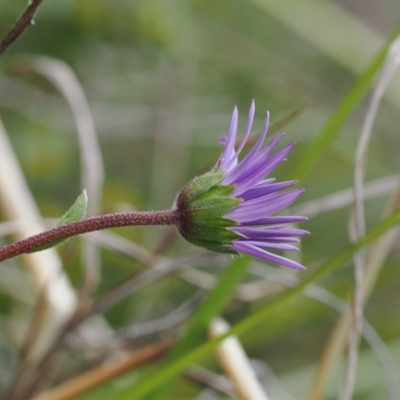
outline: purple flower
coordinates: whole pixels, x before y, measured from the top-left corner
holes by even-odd
[[[217,163],[211,172],[195,179],[186,186],[177,197],[175,208],[180,211],[181,217],[178,228],[183,236],[192,243],[216,251],[236,254],[244,253],[272,263],[297,269],[305,269],[302,265],[292,260],[271,252],[275,250],[286,251],[299,250],[290,243],[298,242],[297,236],[306,235],[310,232],[298,229],[288,228],[284,224],[300,222],[308,218],[300,216],[280,216],[274,215],[290,205],[303,193],[304,189],[283,190],[297,184],[296,180],[276,183],[274,178],[266,178],[284,160],[295,144],[293,143],[272,154],[270,154],[285,134],[281,134],[264,146],[268,127],[269,117],[267,112],[265,123],[261,134],[253,148],[239,162],[239,156],[245,145],[251,130],[255,108],[254,100],[251,105],[245,135],[236,151],[235,147],[237,131],[238,114],[236,106],[233,112],[228,136],[221,139],[224,149]]]

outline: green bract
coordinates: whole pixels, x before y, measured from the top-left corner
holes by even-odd
[[[175,209],[179,212],[180,218],[178,228],[182,236],[188,241],[198,246],[206,248],[213,251],[225,253],[238,254],[234,249],[224,246],[241,237],[241,235],[227,229],[238,224],[234,221],[223,217],[223,216],[239,205],[242,200],[231,196],[234,186],[220,184],[224,174],[223,172],[209,172],[190,181],[180,192],[175,202]]]

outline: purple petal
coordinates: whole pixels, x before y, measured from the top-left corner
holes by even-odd
[[[225,217],[236,221],[240,223],[259,219],[261,215],[271,215],[279,211],[293,203],[304,191],[304,189],[297,189],[287,192],[270,194],[260,198],[242,202],[239,206],[227,213]]]
[[[265,139],[267,132],[269,124],[269,112],[267,111],[266,113],[266,117],[262,132],[259,138],[253,148],[248,154],[245,158],[248,158],[246,157],[252,158],[252,156],[258,152],[262,145]]]
[[[231,197],[241,198],[242,202],[232,210],[227,213],[224,217],[235,221],[238,225],[227,228],[241,236],[227,246],[239,252],[245,253],[273,263],[297,269],[305,269],[301,264],[284,257],[271,253],[265,249],[285,251],[294,251],[298,249],[290,243],[300,242],[295,236],[302,236],[310,233],[299,229],[286,228],[285,224],[303,221],[308,218],[300,216],[271,216],[294,202],[305,190],[297,189],[281,192],[298,182],[292,181],[274,183],[274,178],[265,179],[280,163],[284,161],[294,145],[294,142],[271,155],[272,151],[282,138],[284,134],[278,136],[265,146],[263,144],[267,133],[269,121],[269,114],[267,113],[263,129],[256,143],[239,163],[238,157],[243,149],[249,137],[254,117],[255,105],[253,100],[250,108],[245,132],[240,144],[235,152],[235,148],[238,120],[238,112],[236,106],[233,112],[228,136],[222,138],[221,143],[225,146],[215,168],[225,173],[221,184],[235,185]]]
[[[274,155],[265,160],[256,167],[250,168],[237,179],[232,183],[237,186],[232,194],[236,197],[243,193],[256,184],[265,177],[271,172],[284,160],[295,144],[292,143],[274,154]]]
[[[266,146],[257,154],[255,153],[251,155],[256,146],[248,153],[246,157],[242,159],[238,165],[227,173],[223,180],[224,184],[231,184],[241,177],[243,174],[247,173],[247,171],[260,163],[263,163],[269,154],[273,149],[285,135],[284,133],[279,135]]]
[[[296,184],[298,182],[296,181],[287,181],[289,182],[284,182],[273,184],[265,183],[267,184],[262,185],[258,185],[251,189],[240,195],[240,199],[241,198],[246,201],[251,200],[251,199],[261,197],[274,192],[285,189]]]
[[[237,251],[243,253],[262,259],[266,261],[280,265],[289,267],[291,268],[304,270],[305,267],[298,263],[294,261],[281,256],[276,255],[261,249],[245,242],[239,241],[234,241],[231,246]]]
[[[239,147],[236,153],[238,157],[242,150],[249,136],[251,129],[254,117],[255,109],[255,103],[254,99],[253,99],[250,107],[247,124],[245,134]]]
[[[225,146],[227,143],[228,139],[229,138],[225,135],[221,137],[219,141],[220,144]]]
[[[231,227],[231,230],[245,236],[250,239],[275,237],[275,238],[279,237],[304,236],[309,234],[309,232],[304,230],[298,229],[293,229],[281,227],[258,228],[238,227]]]
[[[227,142],[218,162],[222,170],[226,170],[225,166],[228,164],[235,155],[234,144],[235,146],[238,118],[238,111],[236,105],[232,115],[231,122]]]
[[[243,240],[239,239],[239,241],[243,241],[254,246],[264,248],[268,248],[285,251],[297,251],[300,250],[296,247],[292,245],[284,244],[280,243],[276,243],[261,241],[257,241]]]
[[[242,226],[254,226],[269,225],[287,223],[293,223],[300,222],[308,220],[308,218],[303,216],[276,216],[274,217],[269,217],[261,218],[251,221],[244,222],[243,221]]]
[[[235,155],[227,165],[225,165],[225,170],[228,171],[235,167],[236,167],[237,162],[237,158],[242,150],[247,140],[251,130],[252,124],[254,117],[255,108],[255,104],[254,100],[253,100],[250,107],[247,124],[246,130],[243,138],[237,150]],[[236,160],[236,163],[233,162]]]
[[[267,195],[243,201],[232,211],[242,211],[247,209],[250,210],[254,208],[254,206],[261,207],[272,205],[277,202],[283,201],[286,203],[295,199],[305,191],[301,188],[296,188],[298,189],[293,189],[288,191],[282,192],[275,192],[267,194]]]

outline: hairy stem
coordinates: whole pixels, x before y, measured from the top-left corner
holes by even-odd
[[[60,241],[82,234],[95,231],[119,227],[154,225],[175,225],[178,221],[178,213],[174,210],[169,211],[139,212],[118,213],[89,218],[84,220],[61,226],[39,234],[30,237],[4,247],[0,249],[0,262],[17,256],[22,254],[35,252],[46,246],[52,245]]]

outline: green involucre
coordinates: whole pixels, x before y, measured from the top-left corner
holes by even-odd
[[[224,218],[227,213],[238,206],[242,200],[231,196],[235,188],[234,186],[220,184],[224,174],[223,172],[210,172],[194,179],[185,186],[178,196],[174,207],[179,211],[181,218],[178,228],[183,237],[192,244],[217,252],[237,254],[237,252],[226,246],[242,236],[228,229],[238,224],[235,221]]]

